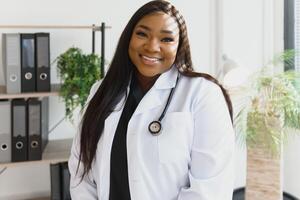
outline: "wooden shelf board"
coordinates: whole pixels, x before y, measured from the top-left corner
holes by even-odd
[[[20,29],[24,29],[28,28],[33,29],[68,29],[93,29],[100,30],[101,26],[82,25],[23,25],[18,24],[14,25],[0,25],[0,28],[3,29],[16,29],[14,28]],[[105,26],[106,29],[110,29],[113,27],[109,26]]]
[[[37,197],[39,198],[27,199],[30,200],[51,200],[51,197]]]
[[[0,86],[0,99],[5,99],[22,98],[39,97],[56,96],[60,95],[59,94],[58,89],[59,91],[59,85],[53,84],[55,85],[51,85],[51,92],[35,92],[25,93],[9,94],[5,93],[5,86]]]
[[[42,160],[45,160],[55,162],[62,160],[66,161],[69,157],[72,143],[73,139],[63,139],[61,140],[55,140],[49,141],[49,142],[44,151]]]
[[[57,96],[58,96],[58,92],[37,92],[35,93],[28,93],[12,94],[6,94],[0,93],[0,99],[6,99],[23,98],[27,98],[40,97]]]
[[[0,163],[0,167],[14,167],[19,166],[30,165],[36,163],[47,163],[45,164],[63,162],[68,161],[70,154],[71,147],[73,139],[63,139],[61,140],[50,140],[47,145],[44,151],[42,156],[42,160],[32,161],[17,162],[5,163]]]

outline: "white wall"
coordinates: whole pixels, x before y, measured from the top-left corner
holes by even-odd
[[[264,42],[264,14],[265,8],[262,0],[241,1],[237,0],[205,0],[199,1],[195,0],[187,2],[182,0],[172,0],[187,21],[193,60],[197,71],[215,73],[220,64],[218,52],[224,53],[241,65],[250,69],[257,68],[263,64],[264,48],[262,43],[269,47],[273,42]],[[0,24],[16,24],[73,25],[85,25],[105,23],[113,28],[106,30],[106,59],[111,60],[119,37],[128,20],[135,10],[147,1],[143,0],[120,1],[114,0],[107,1],[103,0],[54,0],[50,1],[34,0],[21,1],[15,0],[1,1],[0,12]],[[27,165],[20,167],[8,168],[0,177],[0,199],[7,199],[10,195],[15,199],[47,195],[50,189],[49,169],[48,165]],[[71,46],[75,45],[87,52],[91,52],[91,32],[84,30],[48,30],[0,29],[0,33],[5,32],[28,32],[47,31],[51,32],[51,60],[55,59],[58,55]],[[284,184],[285,190],[300,197],[300,193],[297,189],[297,182],[300,178],[295,167],[300,165],[295,152],[297,146],[295,142],[288,151],[285,161],[287,165],[285,174],[287,178]],[[64,105],[58,97],[50,97],[50,128],[64,116]],[[237,147],[236,159],[237,163],[236,187],[245,186],[245,152]],[[76,127],[65,121],[50,134],[50,139],[68,138],[73,136]],[[51,83],[59,83],[54,65],[51,70]],[[0,63],[0,85],[4,85],[2,65]],[[100,53],[100,45],[96,46],[96,52]],[[97,42],[101,41],[98,33]],[[222,16],[214,16],[219,13]],[[0,121],[4,116],[0,116]]]

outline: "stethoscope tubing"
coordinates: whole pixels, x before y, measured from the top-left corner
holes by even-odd
[[[159,119],[151,122],[148,127],[149,132],[154,136],[156,136],[160,135],[162,127],[161,121],[162,121],[164,117],[169,106],[171,100],[173,96],[174,92],[176,88],[180,77],[180,73],[178,71],[178,73],[175,85],[171,90],[169,95],[165,106],[163,111],[160,116]]]
[[[160,123],[164,117],[169,106],[171,100],[173,96],[175,90],[177,86],[178,81],[180,76],[179,72],[176,80],[175,87],[171,89],[169,96],[167,100],[166,106],[165,107],[161,115],[158,120]]]

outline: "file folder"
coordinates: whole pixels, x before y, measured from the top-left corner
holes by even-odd
[[[49,33],[36,33],[35,36],[35,51],[36,57],[35,55],[36,61],[36,87],[37,91],[41,92],[42,91],[50,91],[50,43],[49,39],[50,35]]]
[[[64,162],[62,163],[50,164],[51,187],[51,199],[54,200],[71,200],[70,191],[69,186],[70,188],[70,173],[68,167],[68,162]]]
[[[21,92],[32,92],[36,91],[36,73],[35,54],[35,35],[33,34],[21,34]]]
[[[25,161],[27,160],[27,144],[26,123],[26,101],[23,99],[13,99],[11,103],[12,130],[11,132],[12,134],[12,162]]]
[[[62,163],[61,164],[61,173],[62,179],[61,177],[62,185],[62,199],[65,200],[71,200],[70,191],[70,173],[68,167],[68,162],[64,162]]]
[[[1,116],[3,116],[1,123],[0,130],[0,163],[7,162],[11,162],[11,129],[10,124],[11,126],[10,119],[10,115],[11,110],[10,101],[6,100],[1,100],[0,103],[0,110]]]
[[[50,170],[51,188],[51,200],[61,200],[62,195],[61,194],[61,178],[60,163],[56,163],[54,164],[50,164]]]
[[[6,33],[8,34],[2,34],[2,47],[4,75],[6,87],[6,93],[12,94],[13,93],[20,93],[21,91],[21,70],[20,39],[20,34],[15,33],[17,34],[11,33],[12,34]]]
[[[27,144],[28,150],[28,160],[41,160],[42,156],[41,145],[41,101],[35,98],[29,98],[27,101],[27,121],[28,145]]]
[[[41,121],[42,127],[41,126],[42,134],[42,152],[43,152],[45,148],[48,143],[49,124],[49,97],[44,97],[41,101],[42,107],[41,105],[42,119],[42,123]]]

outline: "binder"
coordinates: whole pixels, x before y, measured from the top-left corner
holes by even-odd
[[[66,162],[62,163],[61,164],[61,173],[62,179],[61,177],[62,189],[62,199],[65,200],[71,200],[70,191],[70,173],[68,167],[68,163]]]
[[[29,98],[27,101],[27,124],[28,144],[27,143],[28,151],[28,160],[41,160],[42,156],[41,145],[41,101],[35,98]]]
[[[0,103],[0,112],[2,116],[4,116],[1,122],[0,131],[0,163],[3,162],[11,162],[11,130],[10,124],[11,126],[10,119],[10,114],[11,110],[10,105],[10,101],[6,100],[1,100]]]
[[[12,131],[11,129],[12,137],[12,162],[25,161],[27,160],[27,147],[26,120],[26,101],[23,99],[13,99],[11,103],[11,111]]]
[[[21,92],[34,92],[36,89],[36,76],[35,51],[35,35],[33,34],[21,34]]]
[[[42,152],[43,152],[45,148],[48,143],[49,124],[49,97],[43,97],[41,101],[41,114],[42,112],[41,128],[42,134],[41,132],[42,138]]]
[[[20,41],[20,34],[8,33],[6,34],[2,34],[2,47],[4,74],[5,81],[6,85],[6,93],[12,94],[13,93],[20,93],[21,91],[21,68]]]
[[[61,178],[60,163],[56,163],[54,164],[50,164],[50,170],[51,188],[51,200],[61,200]]]
[[[37,91],[41,92],[42,91],[50,91],[50,44],[49,40],[50,34],[48,33],[36,33],[35,36],[35,48],[36,68],[36,87]]]
[[[63,163],[50,164],[51,187],[51,199],[54,200],[71,200],[70,191],[69,186],[70,188],[70,173],[68,168],[68,164],[67,162],[63,162]]]

